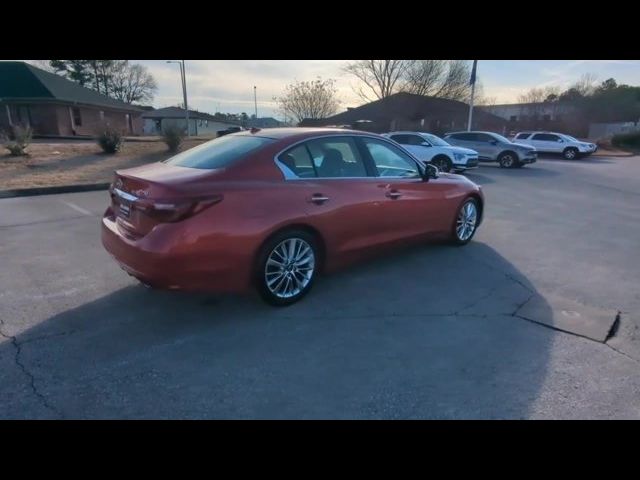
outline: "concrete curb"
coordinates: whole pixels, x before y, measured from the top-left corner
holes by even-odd
[[[111,184],[107,182],[105,183],[84,184],[78,185],[70,185],[46,187],[27,188],[7,190],[0,190],[0,199],[5,198],[46,195],[52,194],[71,193],[91,191],[107,190]]]

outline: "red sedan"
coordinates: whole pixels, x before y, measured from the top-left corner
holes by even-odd
[[[378,135],[349,130],[286,128],[246,131],[225,136],[190,149],[164,161],[117,172],[110,190],[112,202],[105,212],[102,224],[102,244],[125,271],[147,285],[158,288],[213,291],[242,291],[254,285],[267,302],[277,305],[287,305],[297,301],[309,291],[318,273],[331,271],[376,252],[402,243],[446,238],[459,245],[469,243],[481,221],[484,201],[481,188],[461,175],[439,174],[434,167],[422,164],[396,143]]]

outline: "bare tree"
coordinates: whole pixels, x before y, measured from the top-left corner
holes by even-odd
[[[364,85],[360,85],[353,90],[365,101],[370,101],[373,99],[383,99],[397,92],[402,82],[402,80],[408,68],[412,65],[413,61],[409,60],[360,60],[349,63],[344,66],[344,71],[356,77]]]
[[[109,95],[114,98],[126,103],[143,102],[151,101],[157,89],[157,83],[146,67],[137,64],[131,65],[127,60],[122,61],[117,61],[111,73]]]
[[[471,70],[469,63],[464,60],[449,60],[446,75],[442,80],[440,87],[433,96],[461,101],[468,101],[470,96],[471,88],[470,82]],[[478,91],[479,87],[476,83],[476,90]]]
[[[403,84],[400,90],[410,93],[427,96],[431,96],[442,88],[442,78],[446,74],[448,66],[446,60],[417,60],[410,63],[407,67]]]
[[[586,73],[581,76],[579,80],[574,83],[571,88],[574,88],[580,95],[584,97],[592,95],[595,91],[597,87],[597,76],[591,73]]]
[[[360,80],[360,84],[354,89],[359,96],[365,100],[380,99],[401,91],[415,94],[468,102],[471,90],[470,79],[471,70],[469,62],[464,60],[361,60],[345,65],[344,70]]]
[[[291,84],[286,87],[282,97],[273,97],[281,112],[287,117],[293,117],[299,122],[306,118],[313,119],[319,119],[328,117],[337,112],[340,102],[337,97],[337,93],[332,79],[323,80],[319,77],[313,81],[297,81]]]

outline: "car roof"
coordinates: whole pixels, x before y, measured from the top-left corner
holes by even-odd
[[[483,131],[471,130],[473,131],[465,131],[447,132],[445,135],[461,134],[466,133],[478,133],[499,135],[499,134],[495,132]]]
[[[388,132],[387,135],[396,134],[410,134],[419,135],[423,134],[428,135],[433,135],[428,132],[412,131],[391,131],[393,132]]]

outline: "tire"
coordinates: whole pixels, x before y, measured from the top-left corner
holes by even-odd
[[[573,160],[578,158],[579,152],[576,148],[572,147],[567,147],[562,153],[563,158],[567,160]]]
[[[513,152],[508,151],[500,154],[498,158],[498,162],[501,168],[516,168],[519,162],[517,155]]]
[[[480,217],[480,206],[478,201],[474,198],[468,198],[460,207],[457,212],[453,225],[453,229],[451,237],[451,243],[460,246],[465,245],[470,242],[474,235],[475,235]],[[466,227],[462,227],[462,222],[465,222]],[[471,230],[466,230],[469,226]]]
[[[312,287],[319,268],[320,260],[317,239],[311,234],[302,230],[287,230],[273,236],[263,245],[258,256],[255,273],[255,280],[258,291],[265,302],[275,306],[286,306],[295,303],[308,293]],[[293,249],[293,258],[297,258],[297,263],[290,256]]]
[[[446,156],[442,155],[438,155],[432,159],[430,163],[435,166],[439,169],[439,171],[447,173],[452,171],[453,166],[452,161]]]

